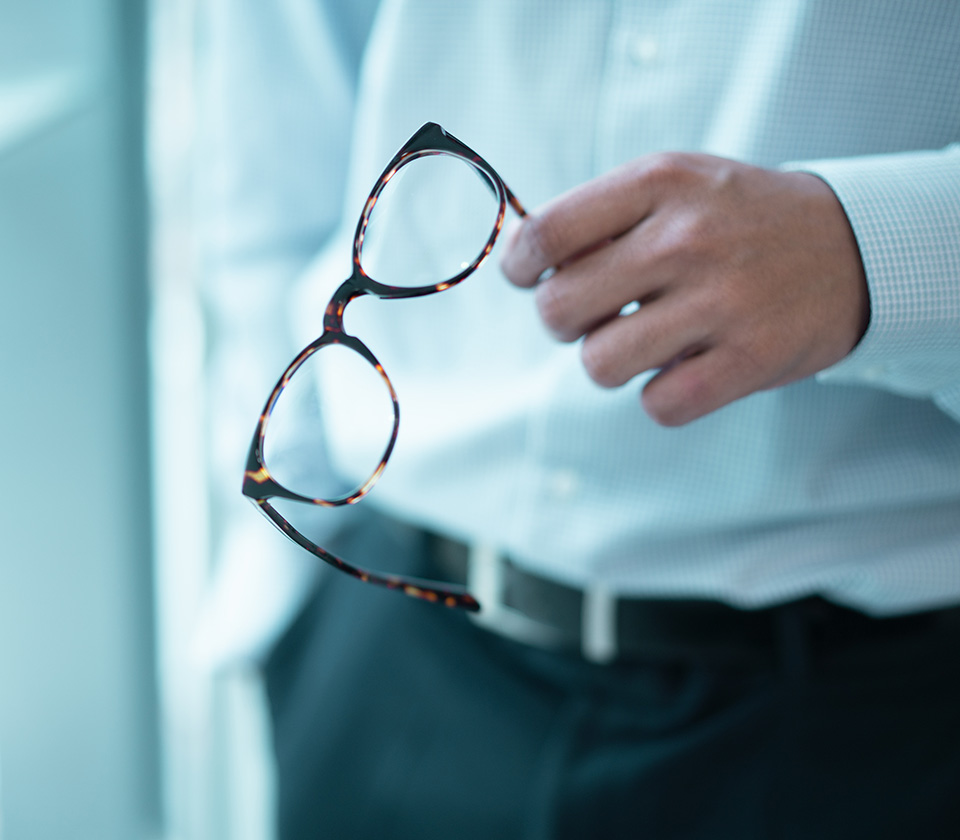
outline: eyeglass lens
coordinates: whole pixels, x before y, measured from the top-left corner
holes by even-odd
[[[365,274],[380,283],[400,287],[435,285],[448,281],[479,259],[495,227],[500,209],[499,196],[479,170],[461,158],[445,154],[426,154],[415,158],[397,170],[383,188],[369,217],[362,244],[360,263]]]
[[[308,357],[294,373],[276,401],[265,429],[263,460],[274,479],[289,490],[312,499],[335,500],[351,495],[365,485],[381,464],[390,442],[395,420],[392,396],[381,372],[351,347],[331,342]],[[397,169],[383,187],[369,215],[360,250],[360,262],[363,272],[380,284],[401,287],[438,285],[450,280],[480,259],[496,226],[500,208],[499,195],[487,177],[463,158],[441,153],[420,154]],[[339,443],[335,452],[325,452],[320,435],[325,427]],[[328,469],[317,469],[317,464],[328,464]]]

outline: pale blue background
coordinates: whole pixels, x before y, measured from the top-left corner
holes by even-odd
[[[140,166],[144,3],[133,0],[0,0],[0,411],[3,451],[0,494],[0,836],[5,840],[131,840],[160,836],[152,613],[148,451],[145,209],[143,170]]]

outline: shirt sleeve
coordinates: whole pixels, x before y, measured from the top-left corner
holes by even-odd
[[[830,185],[846,211],[860,250],[870,294],[871,316],[867,331],[855,349],[841,361],[818,374],[819,382],[861,385],[885,389],[904,396],[931,400],[955,420],[960,421],[960,143],[944,149],[790,164],[784,168],[816,174]]]

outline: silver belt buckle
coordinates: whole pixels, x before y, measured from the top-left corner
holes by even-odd
[[[471,619],[480,627],[526,644],[549,649],[558,649],[563,645],[564,635],[559,629],[543,624],[504,604],[503,599],[504,568],[508,561],[503,554],[488,544],[474,544],[469,547],[467,582],[468,589],[477,599],[481,608],[479,612],[470,614]],[[609,589],[601,586],[585,591],[582,603],[581,626],[581,653],[586,660],[600,664],[610,663],[617,656],[616,611],[616,599]]]

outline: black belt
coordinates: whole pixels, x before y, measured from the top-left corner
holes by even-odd
[[[493,631],[526,643],[579,653],[591,661],[605,662],[664,657],[691,657],[757,664],[773,662],[782,651],[785,627],[801,627],[811,648],[834,648],[872,639],[889,638],[947,620],[960,630],[960,608],[886,618],[873,618],[815,596],[781,605],[759,609],[742,609],[711,600],[614,597],[602,591],[585,591],[522,569],[508,558],[431,533],[428,556],[445,579],[468,586],[482,604],[476,622]]]

